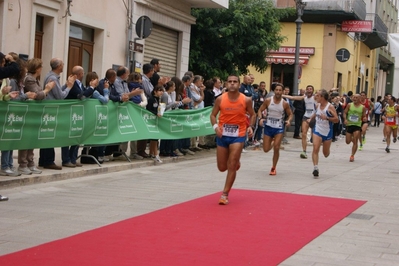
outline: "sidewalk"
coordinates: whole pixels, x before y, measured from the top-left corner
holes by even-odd
[[[137,168],[158,165],[151,159],[141,159],[143,160],[130,159],[131,162],[119,160],[105,162],[99,166],[96,164],[85,164],[81,167],[70,168],[68,167],[62,167],[62,170],[57,170],[45,169],[41,167],[37,167],[43,172],[40,174],[22,175],[17,177],[5,176],[0,176],[0,188],[10,188],[25,185],[35,184],[81,177],[91,175],[115,172]],[[164,164],[186,160],[194,160],[206,156],[214,156],[216,149],[211,149],[209,150],[203,150],[193,155],[180,156],[175,158],[167,157],[161,157]],[[61,148],[55,148],[56,155],[56,159],[55,163],[60,166],[62,165],[61,158]],[[18,168],[18,161],[17,159],[18,151],[14,151],[13,155],[14,161],[14,167]],[[35,149],[35,162],[38,166],[39,149]],[[81,153],[82,147],[79,150],[79,156]],[[129,155],[129,149],[126,154]],[[162,164],[158,164],[159,167]]]

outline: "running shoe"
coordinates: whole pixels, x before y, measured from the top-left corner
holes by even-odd
[[[362,143],[365,144],[366,143],[366,139],[365,136],[362,136]]]
[[[383,138],[382,142],[386,142],[386,138]]]
[[[349,160],[350,162],[354,162],[354,157],[355,156],[351,155]]]
[[[360,145],[359,149],[357,150],[362,151],[363,149],[363,145]]]
[[[319,176],[319,170],[318,169],[314,169],[313,174],[313,175],[315,178]]]
[[[228,198],[228,196],[223,194],[222,194],[219,200],[219,205],[227,205],[229,203]]]
[[[390,153],[390,151],[389,147],[386,147],[385,151],[388,153]]]
[[[307,159],[307,155],[306,152],[302,152],[300,155],[300,158],[305,159]]]
[[[154,156],[152,155],[151,157],[154,162],[157,163],[162,163],[164,162],[160,159],[159,155]]]
[[[270,171],[269,175],[276,175],[276,169],[272,167]]]
[[[397,139],[395,138],[393,138],[393,143],[396,143]]]

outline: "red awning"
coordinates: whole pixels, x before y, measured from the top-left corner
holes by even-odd
[[[295,55],[293,54],[270,54],[270,55],[266,57],[266,61],[270,64],[287,64],[291,65],[295,64]],[[299,57],[299,64],[302,65],[307,65],[309,60],[309,56],[301,55]]]

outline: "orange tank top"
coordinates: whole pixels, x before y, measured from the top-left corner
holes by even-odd
[[[220,110],[219,121],[218,125],[223,131],[223,136],[234,137],[242,137],[246,136],[247,123],[246,104],[246,96],[241,93],[236,101],[230,101],[228,97],[228,93],[225,93],[220,96],[221,97]]]

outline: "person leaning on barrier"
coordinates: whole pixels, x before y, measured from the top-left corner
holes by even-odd
[[[20,70],[18,66],[14,61],[12,57],[9,55],[6,56],[0,52],[0,79],[4,79],[12,76],[18,74],[18,73]],[[8,197],[0,195],[0,201],[7,201],[8,199]],[[1,89],[0,91],[0,95],[1,101],[3,98],[3,93],[8,93],[7,90],[2,91]],[[2,65],[1,63],[4,59],[4,62],[8,62],[6,66]]]
[[[2,79],[12,77],[12,76],[17,74],[20,70],[18,64],[17,64],[12,56],[7,54],[8,55],[4,55],[4,54],[0,52],[0,63],[2,60],[6,60],[5,61],[3,66],[0,66],[0,79]]]
[[[103,87],[99,87],[99,78],[96,72],[88,72],[86,75],[86,87],[83,93],[83,96],[87,98],[91,98],[99,100],[102,104],[107,104],[109,100],[109,85],[108,81],[103,82]]]
[[[99,86],[99,78],[96,72],[88,72],[86,75],[85,89],[83,93],[83,97],[95,99],[99,100],[101,104],[107,104],[109,100],[109,84],[108,80],[102,80],[102,86]],[[105,158],[104,157],[104,153],[106,146],[100,146],[96,147],[92,147],[88,152],[88,153],[96,158],[99,162],[99,163],[103,163]],[[95,163],[95,161],[88,157],[84,157],[82,156],[80,160],[82,164],[89,163]],[[86,154],[86,149],[89,149],[89,147],[84,147],[81,154]]]
[[[76,75],[69,75],[65,85],[61,85],[60,80],[60,75],[63,71],[64,64],[62,60],[58,58],[54,58],[50,60],[51,72],[47,73],[44,79],[45,89],[50,81],[54,81],[55,84],[52,90],[47,94],[46,99],[49,100],[62,100],[66,98],[70,91],[73,86],[76,79]],[[39,161],[39,165],[47,169],[58,170],[62,170],[62,167],[55,164],[55,152],[54,148],[41,148],[39,154],[40,154]]]
[[[22,175],[14,168],[13,163],[13,157],[12,155],[13,151],[11,150],[7,150],[1,149],[1,166],[0,175],[7,176],[17,176]],[[1,92],[0,94],[4,94],[4,96],[0,98],[0,100],[9,101],[10,99],[14,99],[18,97],[18,91],[10,92],[11,89],[10,82],[9,78],[3,78],[0,82],[0,86]],[[0,61],[0,67],[4,66],[6,62],[5,57],[1,57],[3,58]]]

